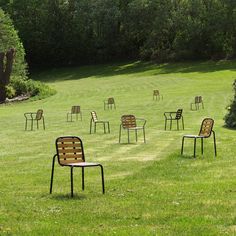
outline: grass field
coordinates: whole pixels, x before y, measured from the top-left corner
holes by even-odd
[[[223,118],[226,112],[225,108],[233,97],[232,83],[236,76],[236,61],[226,62],[200,62],[157,65],[137,62],[126,64],[104,65],[46,71],[34,74],[32,78],[46,82],[57,91],[56,95],[43,100],[25,102],[0,106],[0,123],[1,127],[0,138],[0,235],[150,235],[236,235],[236,160],[235,156],[236,146],[236,131],[224,128]],[[106,195],[102,194],[99,168],[85,169],[85,192],[81,191],[81,170],[76,168],[74,179],[74,198],[70,199],[70,170],[56,165],[55,172],[53,194],[49,195],[49,189],[52,158],[55,152],[55,138],[66,135],[73,135],[81,137],[84,143],[86,160],[103,163],[105,174]],[[204,156],[200,156],[200,144],[197,150],[197,159],[193,158],[193,140],[186,140],[184,156],[180,155],[182,134],[197,134],[203,117],[212,117],[215,121],[215,127],[218,156],[214,158],[212,138],[206,140],[205,145]],[[128,146],[126,132],[122,137],[122,144],[118,143],[120,117],[124,114],[132,114],[147,120],[146,131],[147,144],[142,143],[142,132],[140,132],[138,143],[131,134],[131,142]],[[24,113],[36,110],[41,107],[45,112],[46,130],[24,131]],[[184,109],[185,130],[177,131],[174,124],[172,131],[164,131],[164,111],[176,111],[178,107]],[[89,134],[90,111],[96,110],[99,118],[110,121],[111,134],[103,134],[102,127],[98,127],[96,134]],[[84,121],[66,122],[66,114],[73,105],[81,105]],[[195,95],[203,95],[205,110],[190,111],[190,105]],[[115,98],[117,109],[103,111],[103,100],[111,96]],[[164,97],[163,101],[152,101],[152,93],[154,89],[159,89]]]

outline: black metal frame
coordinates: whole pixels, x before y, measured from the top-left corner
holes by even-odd
[[[167,127],[167,122],[169,119],[170,123],[170,131],[172,128],[172,121],[175,120],[176,120],[177,130],[179,130],[179,121],[181,118],[182,122],[182,128],[184,131],[184,124],[183,113],[182,115],[183,110],[182,109],[179,109],[175,112],[164,112],[165,120],[165,131]],[[181,110],[181,112],[180,117],[177,117],[177,115],[179,111],[180,110]],[[174,116],[174,117],[172,116],[173,114]]]
[[[67,113],[67,122],[73,122],[73,118],[72,120],[73,115],[76,115],[76,121],[78,121],[78,114],[80,114],[80,119],[82,122],[82,113],[80,109],[80,112],[74,112],[76,113],[72,112],[72,111]],[[70,115],[70,120],[68,119],[69,117]]]
[[[119,144],[121,140],[121,132],[122,128],[125,130],[127,130],[128,142],[129,144],[130,142],[130,137],[129,133],[130,135],[129,131],[131,130],[135,131],[136,143],[138,140],[137,130],[141,130],[141,129],[143,130],[144,142],[145,143],[146,143],[145,132],[145,130],[146,120],[142,118],[137,118],[135,117],[136,120],[141,120],[145,122],[143,123],[142,127],[133,127],[131,128],[123,127],[122,123],[120,124],[119,137]]]
[[[110,126],[109,121],[105,121],[97,120],[96,121],[93,119],[92,112],[91,115],[92,116],[90,122],[90,135],[92,132],[92,125],[94,122],[94,133],[96,133],[96,127],[97,123],[99,123],[103,124],[104,129],[104,133],[106,133],[106,123],[107,125],[108,133],[110,133]]]
[[[33,129],[33,125],[35,120],[37,123],[37,129],[39,129],[39,125],[38,121],[42,119],[43,123],[43,127],[45,131],[45,123],[43,114],[42,114],[40,119],[37,119],[37,113],[39,112],[27,112],[29,113],[24,113],[25,119],[26,119],[25,124],[25,130],[27,130],[28,126],[28,120],[32,121],[31,122],[31,132]],[[42,109],[37,110],[39,111]]]
[[[109,99],[111,98],[108,98],[108,100],[104,100],[104,110],[106,110],[106,106],[108,110],[111,109],[112,110],[113,105],[115,110],[116,108],[116,106],[114,98],[113,99],[113,103],[109,103]]]
[[[192,111],[196,110],[195,111],[200,109],[200,103],[202,107],[203,110],[204,108],[204,104],[201,96],[196,96],[194,100],[194,101],[195,102],[190,104],[190,108]],[[195,105],[195,110],[194,108],[193,110],[193,105]]]
[[[194,135],[190,136],[186,135],[183,136],[182,140],[181,155],[183,155],[184,143],[184,139],[187,138],[193,138],[194,140],[194,158],[196,158],[196,141],[197,139],[201,139],[201,154],[203,155],[204,148],[203,147],[203,140],[210,137],[212,132],[213,134],[213,139],[214,147],[214,151],[215,157],[217,156],[216,141],[215,133],[213,129],[211,131],[209,135],[208,136],[204,136],[200,135],[200,134],[204,120],[208,119],[210,118],[207,118],[202,121],[201,129],[200,130],[199,135]],[[213,123],[212,128],[214,124],[214,120]]]
[[[63,136],[65,137],[61,137],[57,138],[55,143],[56,145],[57,155],[56,153],[53,157],[52,166],[51,176],[50,187],[50,194],[52,193],[53,183],[54,172],[55,160],[56,156],[58,160],[58,164],[63,167],[65,166],[70,167],[71,171],[70,169],[71,190],[71,196],[72,198],[74,194],[73,187],[73,168],[77,167],[82,168],[82,188],[83,192],[85,188],[84,179],[84,169],[88,167],[94,167],[99,166],[101,169],[102,187],[102,193],[105,194],[105,188],[104,177],[104,173],[103,166],[99,163],[91,163],[91,165],[90,166],[88,162],[86,166],[80,166],[71,164],[65,165],[67,164],[61,164],[59,158],[58,148],[57,143],[58,139],[65,138],[75,138],[79,140],[80,140],[81,143],[82,155],[84,162],[81,163],[85,163],[85,158],[83,146],[82,140],[78,137],[74,136]]]

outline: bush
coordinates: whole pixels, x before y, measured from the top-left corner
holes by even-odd
[[[227,108],[228,112],[224,118],[225,122],[225,124],[227,127],[235,129],[236,127],[236,79],[233,84],[234,94],[235,92],[234,97],[233,101],[232,99],[231,106],[230,104]]]

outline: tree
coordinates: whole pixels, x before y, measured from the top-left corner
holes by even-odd
[[[12,70],[13,62],[15,53],[15,49],[11,49],[6,52],[7,53],[1,52],[0,53],[0,103],[1,103],[5,102],[6,96],[6,87],[9,83],[10,81],[10,77]]]

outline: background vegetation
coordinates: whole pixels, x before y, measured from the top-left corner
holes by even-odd
[[[0,5],[12,18],[26,49],[27,61],[30,65],[66,65],[91,63],[132,58],[150,59],[160,61],[192,59],[217,59],[234,57],[236,52],[236,1],[232,0],[120,0],[23,0],[19,1],[13,0],[0,0]]]

